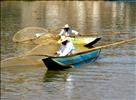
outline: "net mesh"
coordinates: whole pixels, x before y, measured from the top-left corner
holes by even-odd
[[[42,56],[19,56],[21,57],[17,56],[19,57],[12,57],[1,61],[1,66],[3,67],[14,66],[18,67],[21,66],[19,67],[25,66],[38,65],[43,65],[42,60],[40,60],[44,57]]]
[[[21,42],[30,40],[38,38],[41,36],[42,36],[48,33],[48,30],[40,27],[29,27],[25,28],[21,30],[16,33],[15,32],[15,36],[14,34],[12,41],[13,39],[13,42]]]
[[[57,40],[49,40],[51,41],[46,41],[46,43],[38,45],[34,48],[25,54],[28,55],[47,55],[54,56],[55,52],[59,49],[59,44],[55,41]]]
[[[34,40],[32,41],[36,44],[45,44],[53,42],[55,43],[59,40],[59,36],[49,33],[47,34],[46,34],[42,36],[41,37]]]
[[[60,44],[59,44],[54,40],[50,41],[49,41],[43,44],[38,45],[30,51],[26,53],[28,54],[26,55],[31,55],[29,56],[34,55],[36,56],[37,55],[45,55],[46,56],[47,55],[52,56],[56,56],[55,53],[55,52],[59,50],[60,46]],[[87,48],[82,45],[75,45],[76,50],[74,51],[78,52],[81,52],[81,50],[88,50],[88,48]]]

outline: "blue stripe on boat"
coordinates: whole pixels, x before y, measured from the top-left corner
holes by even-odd
[[[73,55],[61,57],[56,57],[44,58],[43,60],[44,64],[49,68],[47,69],[52,69],[63,68],[61,69],[65,68],[63,69],[71,67],[76,67],[74,68],[81,66],[83,64],[87,64],[92,62],[95,61],[98,56],[99,56],[101,49],[95,49],[97,50],[86,51],[88,52],[83,52]]]

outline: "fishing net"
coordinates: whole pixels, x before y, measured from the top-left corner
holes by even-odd
[[[38,45],[34,48],[28,52],[27,51],[27,55],[45,55],[54,56],[54,54],[58,49],[59,51],[59,47],[60,45],[56,42],[58,41],[51,39],[53,40],[46,41],[46,43]]]
[[[13,39],[13,42],[21,42],[30,40],[38,38],[48,33],[48,30],[45,29],[40,27],[28,27],[26,28],[25,28],[21,30],[16,33],[15,32],[15,36],[14,34],[12,41]]]
[[[44,57],[38,56],[19,56],[17,57],[12,57],[1,61],[1,65],[2,67],[15,66],[19,66],[17,67],[22,66],[27,66],[30,65],[28,66],[35,65],[41,65],[42,67],[43,64],[41,59]]]
[[[43,64],[42,60],[40,60],[46,56],[43,55],[46,55],[53,56],[56,51],[57,51],[59,46],[56,42],[55,40],[52,40],[48,41],[44,44],[37,45],[36,47],[29,51],[25,54],[21,56],[22,55],[15,57],[8,58],[6,59],[1,61],[1,65],[2,67],[13,66],[23,66],[34,65],[38,65],[42,66]]]
[[[49,33],[47,34],[46,34],[42,36],[41,37],[34,40],[32,41],[36,44],[43,44],[48,43],[52,41],[53,43],[53,40],[55,44],[59,39],[59,36]]]
[[[44,44],[42,44],[37,46],[27,53],[27,55],[31,55],[29,56],[34,55],[36,56],[37,55],[53,56],[55,56],[55,52],[59,50],[60,46],[60,44],[59,44],[54,40],[48,42]],[[83,50],[88,50],[88,48],[87,48],[82,45],[75,45],[76,50],[74,51],[79,52],[81,52]]]

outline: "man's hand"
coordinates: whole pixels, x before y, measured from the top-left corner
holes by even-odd
[[[78,34],[78,36],[83,36],[80,34]]]
[[[74,35],[74,38],[81,36],[81,34],[76,34],[78,35]]]
[[[55,52],[54,55],[57,55],[57,52]]]

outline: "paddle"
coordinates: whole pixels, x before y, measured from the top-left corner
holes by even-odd
[[[39,56],[50,57],[54,57],[56,56],[52,56],[44,54],[42,55],[43,54],[39,54],[37,55],[25,55],[28,56]]]

